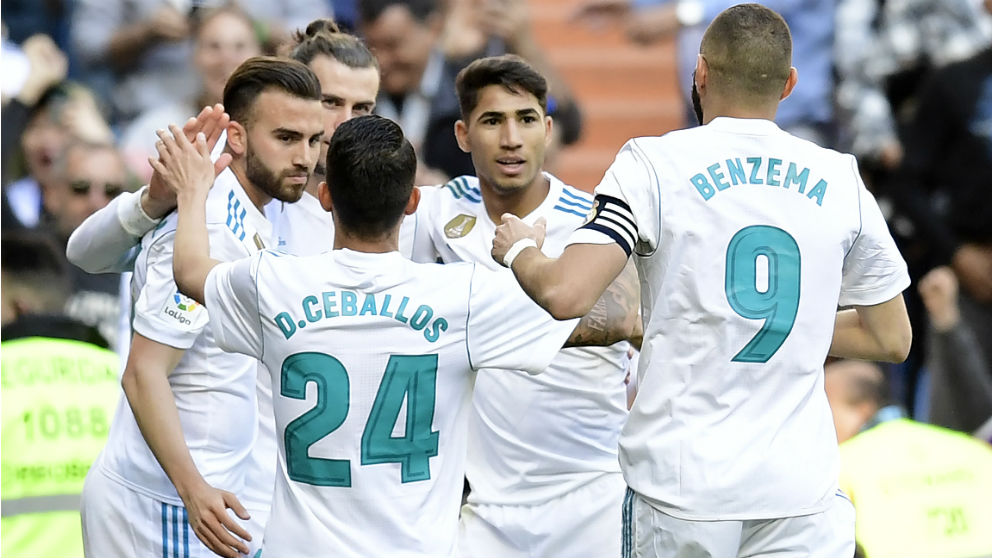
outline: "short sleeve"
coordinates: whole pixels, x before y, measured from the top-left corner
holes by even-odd
[[[629,255],[633,252],[645,253],[656,249],[660,228],[660,214],[658,210],[660,186],[656,171],[641,146],[634,140],[630,140],[621,149],[596,189],[593,211],[587,222],[570,236],[568,244],[605,244],[616,242]]]
[[[494,368],[513,370],[523,370],[533,374],[543,372],[568,339],[578,323],[578,319],[559,321],[555,319],[526,295],[509,270],[492,271],[475,264],[470,287],[469,313],[466,336],[470,363],[473,369]]]
[[[859,179],[859,197],[861,220],[861,229],[844,261],[842,282],[839,304],[843,306],[859,305],[863,306],[879,304],[890,300],[907,288],[910,284],[910,280],[905,262],[897,248],[875,199]]]
[[[135,299],[133,329],[145,337],[157,342],[180,349],[189,349],[209,321],[208,313],[203,306],[179,292],[174,280],[172,269],[174,232],[170,232],[163,235],[147,248],[145,282]]]
[[[254,256],[216,265],[208,274],[204,288],[205,303],[213,318],[212,331],[218,346],[226,351],[241,353],[261,359],[263,344],[258,298],[258,268],[265,251]]]

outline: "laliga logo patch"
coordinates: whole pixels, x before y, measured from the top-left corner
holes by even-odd
[[[473,229],[476,222],[476,217],[465,214],[460,214],[448,222],[444,227],[444,232],[446,237],[451,239],[464,237]]]
[[[590,210],[581,226],[584,226],[594,220],[594,219],[598,213],[599,209],[599,200],[596,200]]]
[[[174,307],[165,307],[164,313],[174,319],[182,325],[187,326],[193,324],[188,315],[198,308],[199,304],[196,301],[178,292],[173,295]]]

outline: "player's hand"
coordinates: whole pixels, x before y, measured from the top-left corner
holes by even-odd
[[[543,216],[537,220],[533,226],[529,226],[517,217],[506,212],[502,217],[502,222],[496,229],[491,255],[500,265],[505,265],[504,259],[508,251],[517,241],[527,238],[533,239],[540,250],[546,235],[546,220]]]
[[[202,481],[195,489],[184,494],[183,500],[188,514],[189,523],[197,537],[212,551],[221,556],[229,558],[236,558],[249,552],[249,548],[245,541],[251,541],[251,535],[230,516],[226,509],[231,509],[240,519],[249,520],[250,516],[234,494],[211,487]]]
[[[206,146],[212,151],[222,134],[226,129],[230,121],[230,117],[224,110],[223,105],[219,104],[205,107],[198,115],[187,120],[182,129],[182,133],[191,143],[199,132],[206,136]],[[176,192],[165,184],[157,172],[153,172],[148,187],[143,192],[141,202],[142,208],[149,217],[156,219],[163,217],[176,207]],[[227,164],[219,159],[215,165],[215,172],[219,173]]]
[[[216,175],[216,164],[211,161],[205,135],[199,132],[194,142],[190,143],[178,127],[171,124],[169,133],[161,129],[157,132],[160,139],[156,144],[159,155],[159,160],[148,159],[164,184],[175,191],[180,198],[187,196],[193,199],[205,199]],[[217,164],[226,166],[231,160],[231,155],[225,153],[218,160]]]

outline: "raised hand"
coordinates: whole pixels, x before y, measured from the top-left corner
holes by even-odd
[[[496,232],[491,253],[493,258],[502,265],[506,265],[505,258],[510,249],[520,240],[531,239],[539,250],[542,246],[546,235],[546,220],[543,216],[537,220],[533,226],[528,225],[514,215],[507,213],[502,215],[502,223],[496,228]]]
[[[159,154],[159,160],[148,159],[162,183],[180,196],[187,195],[205,198],[216,176],[218,168],[223,169],[231,160],[230,154],[222,154],[216,163],[211,161],[205,133],[199,132],[196,136],[194,142],[190,143],[180,129],[172,124],[169,132],[158,130],[159,141],[155,144]]]

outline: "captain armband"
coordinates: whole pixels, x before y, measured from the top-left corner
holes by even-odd
[[[581,228],[596,231],[611,238],[630,256],[637,238],[637,228],[630,207],[623,200],[610,196],[600,194],[595,196],[592,212],[587,221]]]

